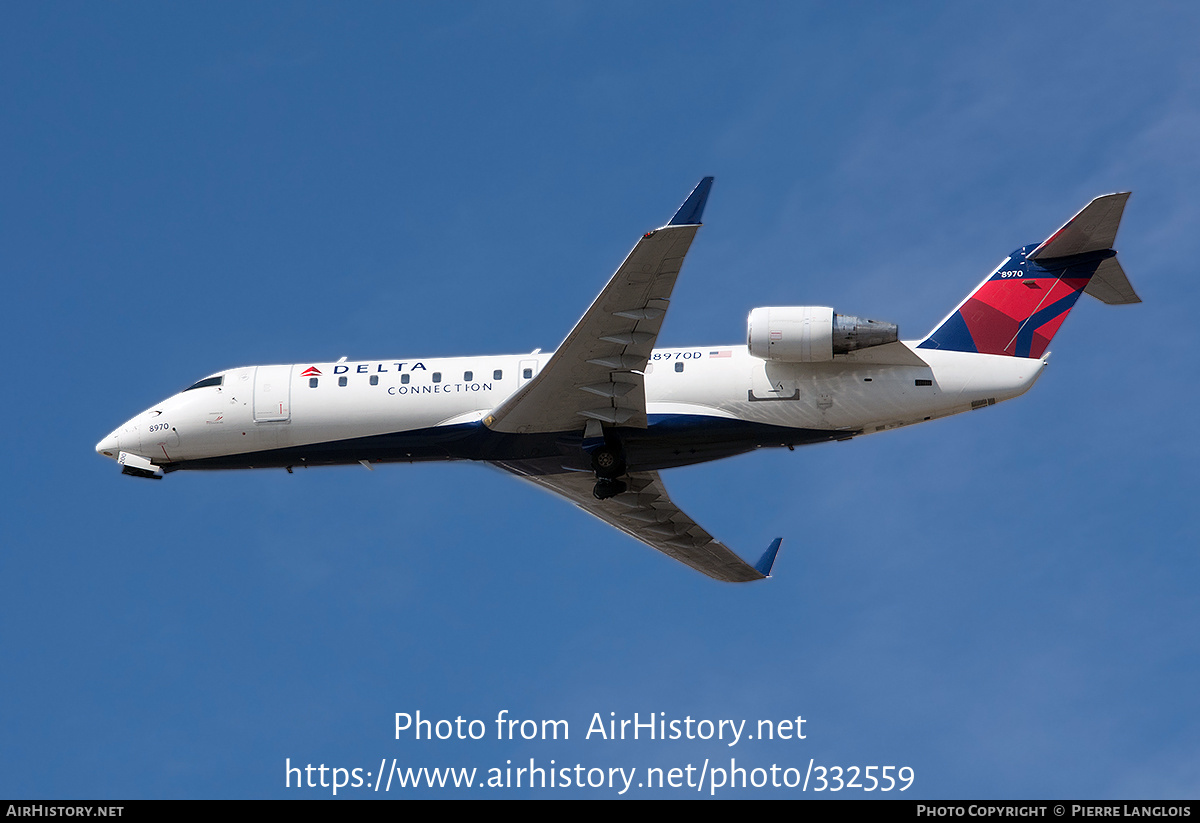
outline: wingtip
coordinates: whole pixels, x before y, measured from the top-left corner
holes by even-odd
[[[667,225],[700,225],[702,216],[714,179],[711,175],[702,179],[693,190],[671,220]]]
[[[767,549],[754,566],[755,570],[762,574],[764,578],[769,578],[782,541],[782,537],[777,537],[772,542]]]

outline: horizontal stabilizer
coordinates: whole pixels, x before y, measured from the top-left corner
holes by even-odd
[[[1112,249],[1125,205],[1130,193],[1122,192],[1097,197],[1050,237],[1026,257],[1032,260],[1063,257],[1089,252]]]
[[[1084,292],[1108,304],[1132,304],[1141,302],[1116,258],[1110,258],[1101,262]]]

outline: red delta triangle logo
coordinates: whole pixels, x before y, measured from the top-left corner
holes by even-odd
[[[322,374],[318,368],[314,366],[315,367],[310,367],[304,371],[303,371],[301,376],[321,376]]]

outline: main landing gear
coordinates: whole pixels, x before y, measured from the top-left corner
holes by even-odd
[[[619,479],[625,472],[625,462],[617,450],[607,445],[596,448],[592,453],[592,467],[596,474],[597,481],[593,489],[593,496],[599,500],[607,499],[627,491],[628,487],[624,481]]]
[[[601,500],[607,499],[627,491],[628,487],[625,482],[617,479],[599,478],[596,483],[593,489],[593,495],[596,499]]]

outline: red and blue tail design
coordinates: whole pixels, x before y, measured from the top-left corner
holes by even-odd
[[[1040,358],[1103,259],[1116,256],[1114,251],[1077,256],[1095,258],[1090,260],[1072,261],[1061,267],[1046,268],[1026,258],[1038,245],[1034,244],[1017,250],[917,347],[1035,358]]]
[[[1116,252],[1111,248],[1128,193],[1097,198],[1045,242],[1017,249],[917,347],[1039,359],[1084,290],[1109,303],[1140,302],[1116,260]]]

